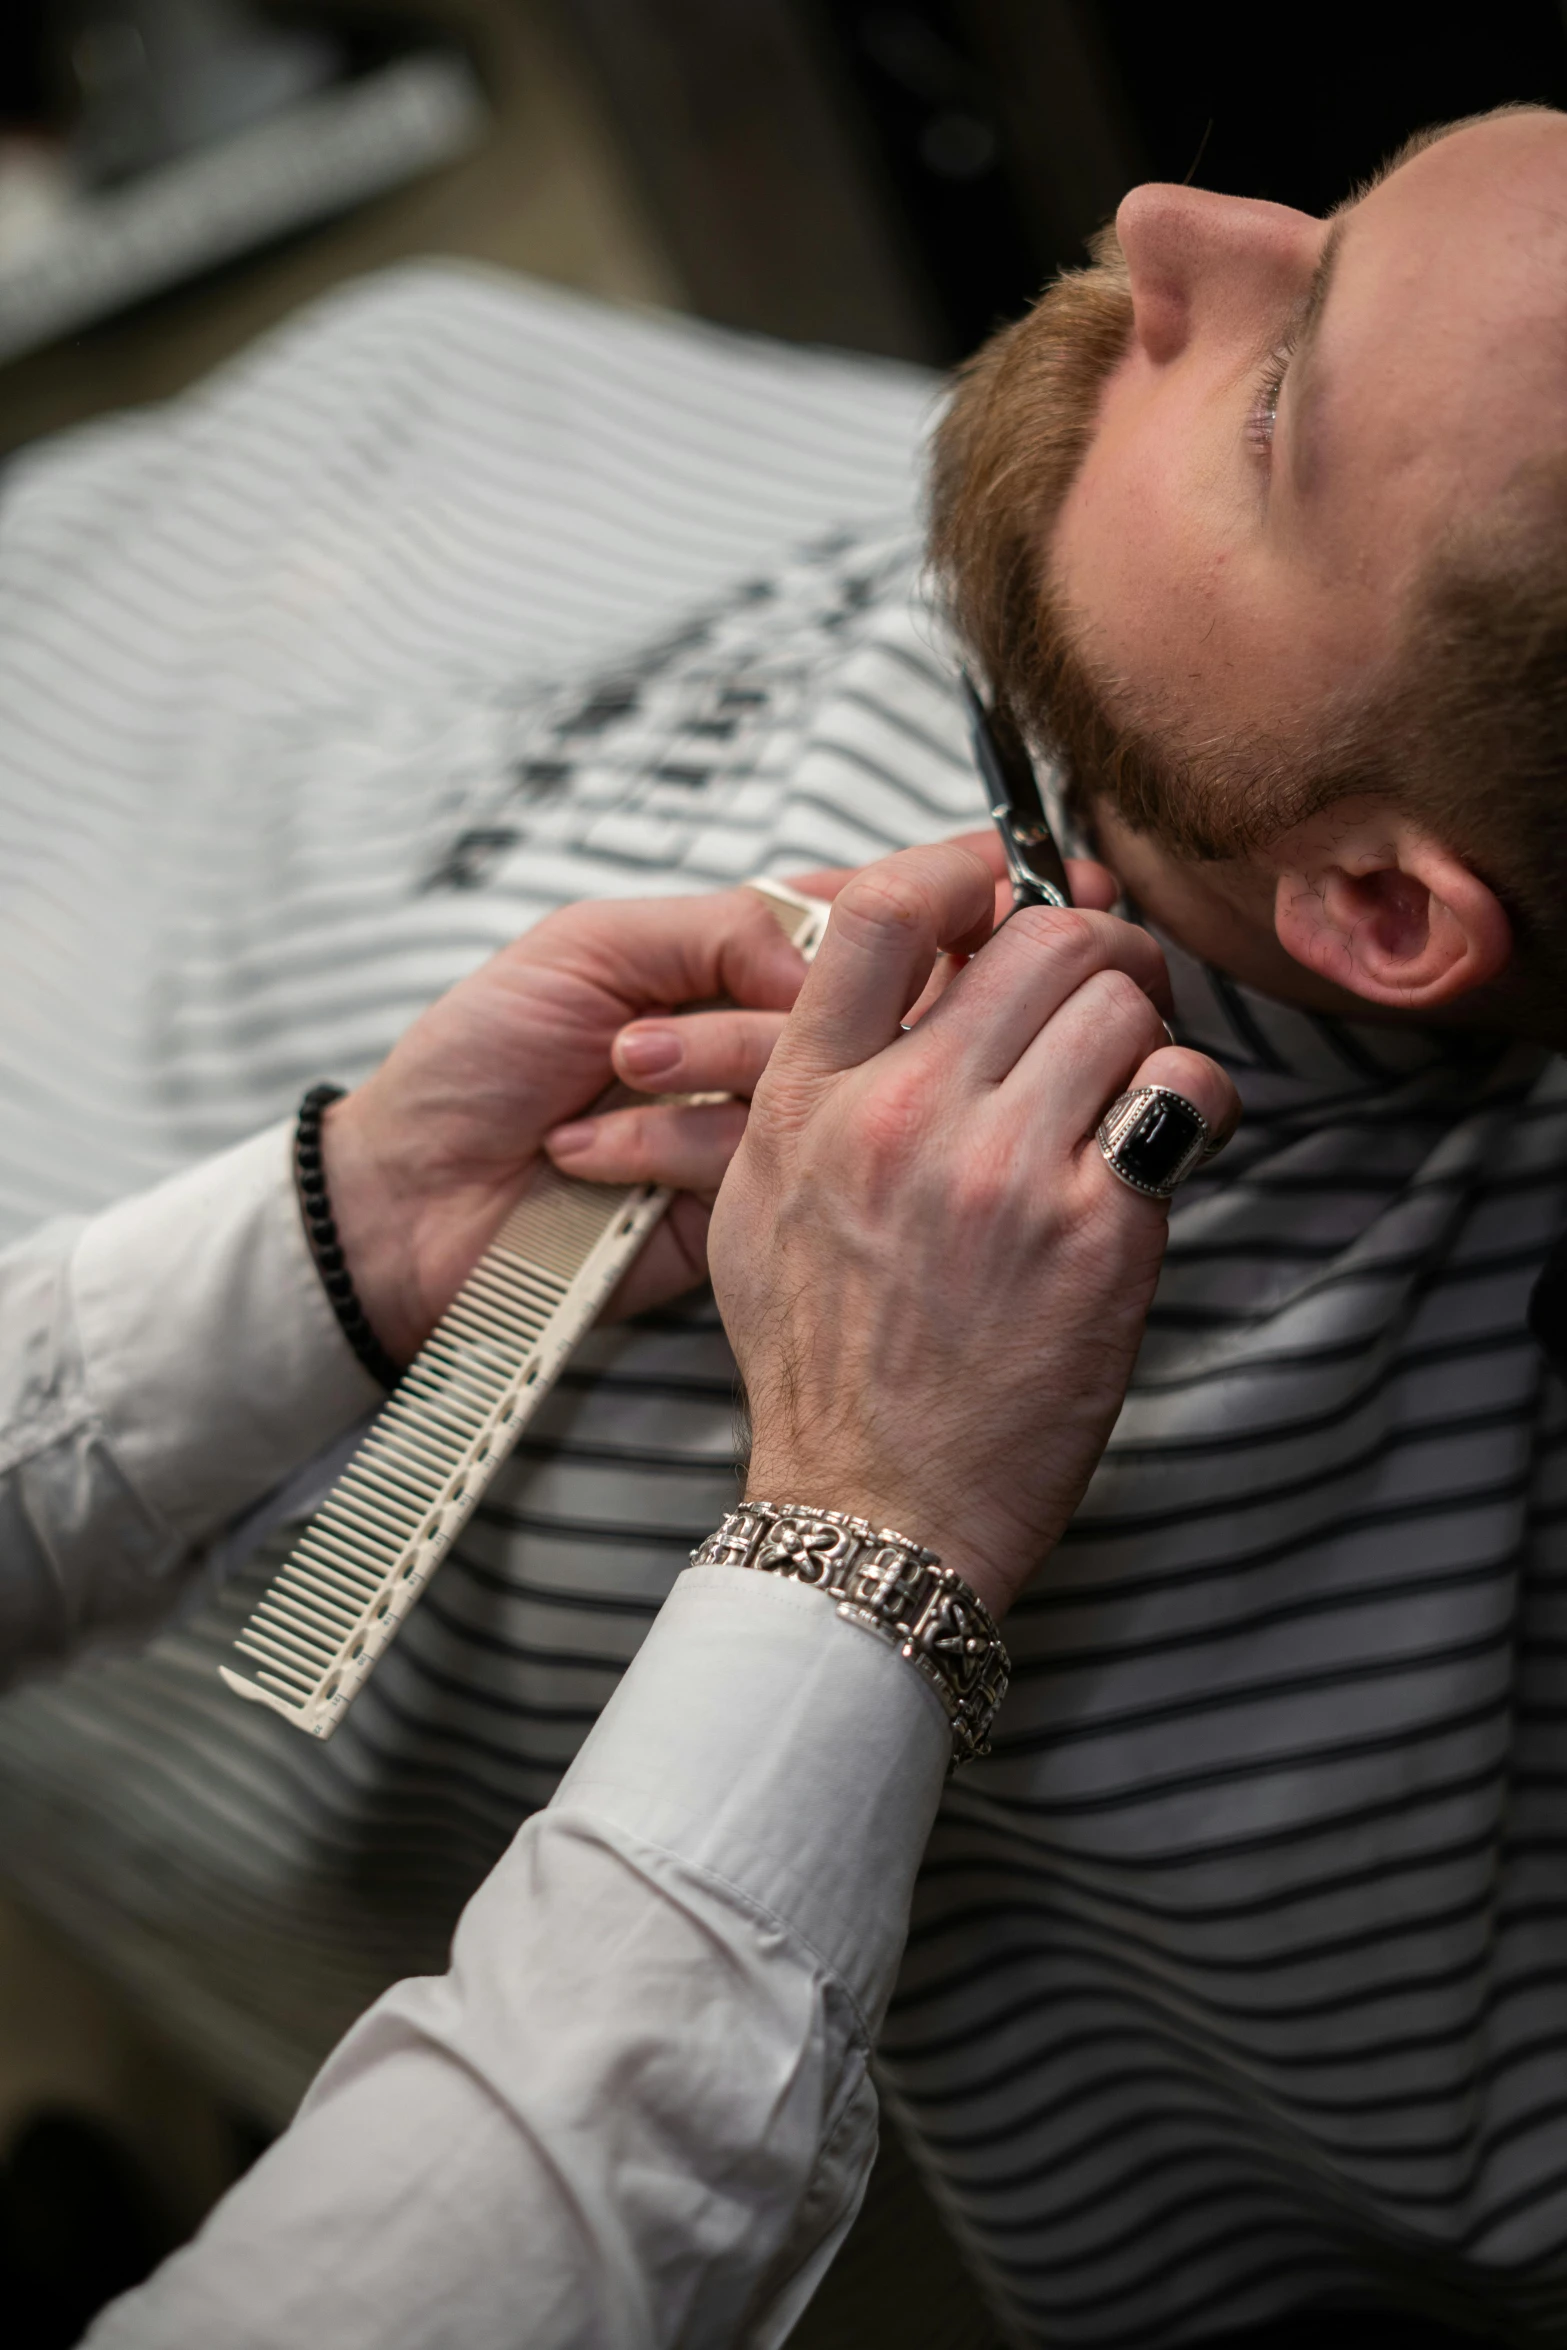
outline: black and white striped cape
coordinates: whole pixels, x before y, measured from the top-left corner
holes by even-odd
[[[1017,1670],[993,1760],[954,1783],[933,1840],[885,2048],[885,2086],[1019,2339],[1133,2346],[1209,2333],[1323,2295],[1388,2298],[1550,2332],[1567,2312],[1567,1486],[1562,1398],[1523,1333],[1529,1282],[1567,1211],[1567,1100],[1558,1063],[1311,1020],[1179,964],[1182,1030],[1233,1068],[1248,1103],[1242,1139],[1180,1199],[1150,1335],[1113,1446],[1050,1576],[1010,1620]],[[342,295],[167,412],[114,422],[15,464],[0,502],[0,1210],[6,1234],[106,1200],[279,1114],[312,1078],[361,1073],[431,993],[552,904],[859,858],[982,820],[945,658],[912,597],[914,458],[930,386],[892,369],[748,345],[458,271],[423,268]],[[461,1899],[570,1757],[687,1554],[732,1498],[732,1367],[708,1303],[595,1338],[337,1740],[324,1750],[225,1695],[213,1671],[266,1563],[209,1584],[152,1651],[19,1693],[0,1712],[0,1867],[247,2101],[281,2114],[336,2032],[390,1975],[438,1966]]]

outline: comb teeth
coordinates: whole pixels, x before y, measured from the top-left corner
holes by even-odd
[[[576,1182],[545,1165],[389,1400],[332,1493],[234,1643],[256,1666],[250,1677],[221,1667],[223,1680],[241,1695],[272,1707],[318,1738],[327,1738],[470,1515],[487,1484],[667,1205],[668,1193],[645,1186],[626,1190]]]
[[[226,1685],[322,1740],[330,1736],[574,1350],[665,1211],[671,1194],[655,1187],[604,1187],[565,1177],[546,1161],[382,1410],[349,1466],[234,1643],[256,1666],[251,1676],[220,1666]],[[827,905],[765,878],[750,884],[808,960],[826,930]]]

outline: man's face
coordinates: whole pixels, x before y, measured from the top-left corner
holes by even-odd
[[[1055,598],[1076,648],[1118,719],[1175,750],[1208,751],[1227,742],[1308,744],[1340,696],[1354,696],[1392,649],[1402,594],[1449,524],[1483,510],[1528,458],[1567,447],[1567,120],[1530,112],[1466,127],[1419,154],[1329,223],[1279,206],[1157,184],[1132,191],[1116,219],[1131,289],[1131,339],[1102,386],[1087,452],[1061,503],[1051,545]]]

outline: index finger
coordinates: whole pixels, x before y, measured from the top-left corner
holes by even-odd
[[[1005,861],[999,838],[993,825],[952,835],[939,845],[953,845],[972,850],[988,865],[998,883],[1006,879]],[[790,885],[806,894],[830,901],[836,897],[848,881],[867,867],[822,868],[787,876]]]
[[[857,1066],[892,1042],[940,952],[974,954],[992,932],[996,886],[986,863],[954,842],[902,851],[854,874],[838,893],[827,930],[774,1057],[774,1065],[829,1073]]]
[[[1069,855],[1064,858],[1073,906],[1108,912],[1116,905],[1121,893],[1121,884],[1107,866],[1095,860]],[[1000,839],[993,826],[950,836],[951,844],[974,850],[990,868],[1002,895],[998,919],[1010,908],[1012,898]],[[860,868],[832,867],[787,876],[791,886],[811,896],[831,901]]]
[[[616,1027],[654,1008],[724,999],[764,1009],[788,1009],[804,975],[804,959],[758,894],[743,887],[701,896],[585,901],[560,909],[502,951],[501,961],[516,965],[547,965],[604,991],[624,1007]]]

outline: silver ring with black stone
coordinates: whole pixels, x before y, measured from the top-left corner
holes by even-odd
[[[1170,1088],[1150,1084],[1122,1093],[1108,1110],[1096,1131],[1096,1140],[1107,1166],[1123,1183],[1149,1197],[1166,1200],[1212,1150],[1210,1130],[1202,1115],[1187,1098]]]

